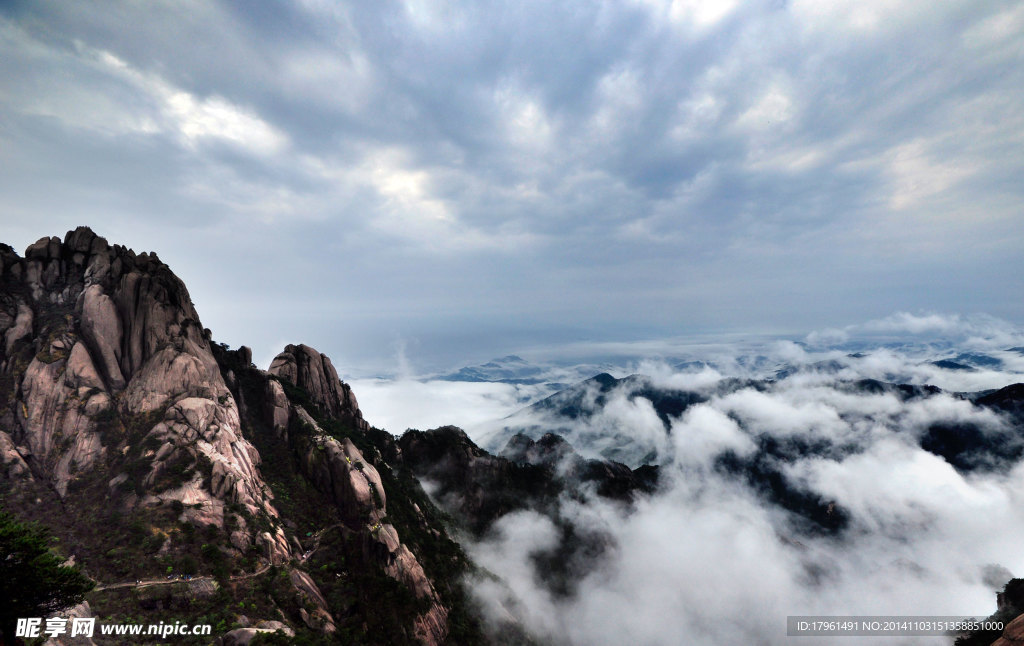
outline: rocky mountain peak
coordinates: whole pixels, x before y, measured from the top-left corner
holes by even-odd
[[[62,497],[93,468],[111,468],[110,492],[126,510],[181,503],[183,517],[201,524],[224,526],[226,506],[237,505],[250,514],[278,515],[259,480],[259,455],[242,434],[237,407],[224,381],[186,287],[155,254],[141,253],[108,242],[84,226],[64,236],[43,238],[28,247],[24,258],[4,253],[0,307],[0,333],[3,337],[0,371],[11,386],[0,414],[0,445],[5,445],[4,462],[47,483]],[[287,559],[289,550],[282,533],[259,535],[238,530],[233,540],[242,548],[261,540],[275,560]],[[122,497],[119,493],[130,484],[134,488]],[[183,474],[168,481],[169,472]]]
[[[306,345],[286,345],[285,350],[274,358],[268,372],[306,391],[314,403],[326,413],[343,420],[365,430],[369,426],[363,419],[356,398],[350,387],[341,381],[329,357]]]
[[[325,633],[341,630],[357,636],[373,629],[388,643],[440,644],[448,637],[456,574],[465,559],[434,514],[427,520],[431,504],[409,473],[395,471],[382,455],[395,455],[395,439],[365,423],[352,389],[341,381],[330,359],[307,345],[288,345],[265,373],[251,366],[251,349],[229,350],[203,328],[185,286],[158,256],[111,244],[85,226],[63,236],[41,238],[20,256],[8,245],[0,245],[0,504],[59,528],[63,540],[96,579],[115,589],[134,589],[136,580],[166,572],[207,571],[205,585],[217,580],[236,595],[250,595],[239,582],[264,578],[261,589],[274,591],[266,619],[287,618],[297,629]],[[139,603],[174,597],[163,588],[138,595]],[[381,610],[373,604],[384,592],[405,602]]]

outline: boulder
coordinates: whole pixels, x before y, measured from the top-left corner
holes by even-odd
[[[246,646],[261,632],[254,628],[238,628],[227,633],[223,636],[222,641],[223,646]]]
[[[311,628],[329,633],[335,632],[336,628],[334,620],[329,611],[326,600],[313,580],[308,574],[296,569],[289,569],[289,577],[293,586],[297,591],[303,606],[309,604],[313,606],[312,612],[303,615],[303,621]]]

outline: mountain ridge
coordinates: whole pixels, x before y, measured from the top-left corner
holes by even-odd
[[[249,348],[227,350],[202,326],[185,286],[154,253],[137,254],[80,226],[63,238],[41,238],[21,258],[7,245],[0,252],[0,503],[57,529],[63,550],[103,584],[127,581],[127,587],[102,586],[89,601],[104,619],[188,606],[222,628],[251,623],[223,610],[238,600],[270,620],[281,619],[310,640],[355,638],[370,643],[439,644],[477,634],[465,607],[458,576],[469,565],[418,485],[393,475],[376,447],[386,440],[363,419],[354,395],[325,356],[305,345],[288,345],[265,372],[253,367]],[[172,586],[137,588],[131,580],[211,571],[216,584],[201,598]],[[402,535],[423,546],[432,535],[432,550],[451,559],[442,573],[434,557],[431,578]],[[307,564],[327,541],[334,545],[333,558],[314,571]],[[299,521],[317,527],[315,548],[298,533]],[[378,609],[371,592],[404,600]],[[385,481],[410,500],[388,499]],[[392,514],[394,505],[415,507],[420,513]],[[281,477],[272,483],[263,478],[264,469]],[[452,612],[463,623],[452,633]]]

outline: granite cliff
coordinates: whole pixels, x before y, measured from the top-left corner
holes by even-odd
[[[476,640],[458,579],[469,564],[410,471],[384,461],[383,452],[394,452],[394,439],[365,422],[352,390],[341,381],[329,358],[306,345],[288,345],[265,372],[254,367],[249,349],[228,350],[203,327],[184,285],[154,253],[136,254],[81,227],[63,237],[42,238],[19,256],[9,246],[0,247],[0,506],[51,527],[60,540],[59,549],[100,583],[86,606],[103,620],[171,610],[194,622],[203,618],[221,628],[252,631],[259,620],[277,622],[301,639],[367,643],[467,643]],[[192,579],[187,587],[169,579],[180,576]]]

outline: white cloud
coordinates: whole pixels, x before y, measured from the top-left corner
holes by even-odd
[[[144,72],[133,67],[108,51],[95,50],[82,46],[81,51],[88,56],[94,56],[114,74],[121,77],[152,98],[161,107],[161,115],[148,118],[146,123],[153,123],[150,119],[154,119],[177,132],[186,144],[194,146],[208,139],[222,140],[255,153],[268,154],[279,152],[287,143],[287,136],[252,112],[216,95],[203,98],[194,95],[169,83],[157,74]]]
[[[604,74],[598,82],[596,87],[597,107],[588,123],[592,136],[599,139],[617,136],[630,131],[629,124],[636,119],[637,113],[645,108],[644,95],[647,90],[637,70],[627,66],[618,66]]]
[[[737,416],[752,430],[767,433],[774,436],[784,436],[794,434],[804,434],[810,436],[823,435],[830,436],[839,433],[844,423],[833,408],[817,401],[803,402],[790,402],[774,393],[763,393],[753,389],[744,389],[721,398],[716,404],[722,410]]]
[[[1012,55],[1013,48],[1005,46],[1012,43],[1016,45],[1018,50],[1024,40],[1024,6],[1016,5],[1006,9],[979,21],[966,31],[962,37],[965,44],[972,49],[985,49],[999,47],[998,52],[1005,56]]]
[[[772,129],[778,131],[784,128],[787,122],[794,118],[794,104],[789,94],[781,85],[777,84],[767,89],[747,110],[740,115],[736,122],[738,127],[750,130],[761,131]]]
[[[847,31],[868,35],[874,32],[893,29],[924,8],[918,3],[905,0],[841,0],[824,3],[811,0],[796,0],[788,5],[802,26],[810,30],[824,32],[828,34],[841,34]]]
[[[812,332],[807,338],[808,343],[817,348],[831,344],[845,344],[852,341],[865,341],[876,342],[880,340],[929,341],[955,344],[969,350],[999,350],[1024,343],[1024,329],[1008,321],[982,314],[965,315],[934,312],[922,312],[916,313],[900,311],[886,317],[844,327]]]
[[[899,312],[883,319],[879,319],[866,323],[863,327],[868,331],[899,332],[909,332],[913,334],[934,333],[948,333],[959,329],[964,325],[959,315],[948,316],[934,313],[928,314],[916,314],[905,312]]]
[[[485,569],[500,576],[499,582],[485,576],[475,581],[474,589],[486,615],[493,620],[500,620],[510,615],[526,623],[536,632],[553,633],[558,627],[552,615],[553,600],[549,593],[540,588],[532,565],[532,555],[553,548],[558,544],[558,531],[547,517],[531,511],[511,513],[497,520],[485,541],[468,544],[468,552],[473,561]]]
[[[560,516],[587,533],[600,535],[608,548],[576,582],[576,592],[567,598],[551,596],[529,554],[553,548],[551,525],[534,515],[509,517],[507,523],[522,523],[521,533],[513,537],[507,525],[472,548],[507,585],[492,580],[476,583],[475,588],[500,618],[518,617],[538,636],[574,644],[677,644],[681,634],[692,644],[750,643],[785,644],[784,617],[793,614],[987,615],[995,608],[993,564],[1020,577],[1024,563],[1014,538],[1024,529],[1024,462],[1008,473],[982,471],[964,475],[918,445],[920,431],[937,422],[972,424],[984,431],[1003,428],[1000,416],[945,393],[904,401],[893,393],[863,393],[849,385],[866,370],[917,374],[922,361],[943,351],[922,344],[917,350],[863,349],[860,359],[830,352],[808,352],[786,344],[770,343],[761,346],[805,367],[828,357],[850,363],[840,374],[802,373],[757,390],[748,387],[691,407],[673,424],[661,457],[661,488],[628,509],[599,499],[560,500]],[[762,497],[766,493],[714,468],[716,458],[726,451],[748,458],[758,450],[752,436],[761,433],[782,440],[793,436],[832,447],[833,453],[795,455],[775,463],[791,485],[835,503],[850,522],[849,529],[835,536],[804,534],[790,523],[790,514]],[[612,392],[608,412],[570,429],[571,442],[591,442],[610,431],[609,418],[642,430],[653,412]],[[961,331],[966,319],[901,315],[869,326],[872,330]],[[658,385],[693,384],[695,371],[675,376],[663,360],[637,364],[658,373]],[[994,371],[1005,385],[1022,379],[1019,373]],[[912,639],[898,644],[947,643],[945,639]],[[723,376],[717,378],[699,384],[713,389]],[[721,367],[724,348],[714,348]]]
[[[405,0],[403,4],[406,16],[413,25],[418,29],[430,32],[442,32],[446,30],[459,28],[462,14],[458,9],[457,3],[446,0]]]
[[[356,379],[349,382],[357,394],[364,416],[371,424],[395,434],[400,434],[411,427],[423,430],[448,425],[457,425],[476,437],[478,428],[514,412],[540,392],[540,387],[481,382],[477,383],[442,381],[418,381],[410,379],[393,380],[383,379]]]
[[[841,344],[849,340],[849,334],[844,330],[833,328],[825,328],[827,329],[813,331],[806,336],[806,343],[813,347],[824,347]]]
[[[890,205],[895,211],[926,204],[928,200],[941,197],[948,191],[975,174],[979,170],[966,162],[963,158],[946,161],[928,153],[926,141],[917,140],[901,144],[887,153],[889,174],[891,178],[892,190]]]
[[[510,81],[498,86],[494,93],[493,100],[497,112],[499,125],[503,128],[506,139],[514,147],[537,157],[531,157],[532,162],[538,164],[544,163],[544,155],[553,152],[549,150],[555,136],[555,125],[539,97],[532,96],[528,88],[524,88],[518,83]]]
[[[119,102],[103,95],[103,90],[78,80],[60,86],[59,93],[46,94],[45,102],[27,107],[29,111],[54,117],[73,126],[93,129],[114,134],[133,133],[148,135],[166,132],[176,135],[183,144],[192,147],[208,140],[222,140],[258,155],[278,154],[288,143],[288,137],[251,111],[220,96],[215,95],[200,97],[170,83],[157,74],[139,70],[113,53],[77,42],[74,55],[38,48],[41,57],[49,58],[48,63],[78,67],[88,74],[101,76],[106,83],[121,84],[121,91],[136,93],[130,101]]]
[[[511,222],[492,226],[478,226],[467,218],[459,202],[442,193],[441,185],[472,192],[475,180],[458,170],[442,165],[427,165],[417,161],[411,150],[398,146],[370,146],[362,146],[358,162],[332,160],[328,157],[312,156],[305,158],[303,167],[329,187],[330,194],[319,199],[323,203],[334,202],[347,212],[355,208],[348,202],[357,194],[363,201],[358,208],[358,217],[353,216],[353,225],[381,235],[382,239],[391,242],[400,241],[405,245],[430,255],[457,255],[463,253],[491,252],[510,253],[523,250],[538,244],[540,237]]]
[[[737,0],[634,0],[639,3],[648,6],[655,16],[662,20],[666,20],[675,25],[691,27],[697,30],[704,30],[709,29],[728,17],[736,8],[739,4]]]
[[[663,360],[647,360],[640,361],[634,372],[649,377],[655,386],[668,389],[702,391],[707,390],[720,382],[723,376],[719,371],[707,364],[702,364],[698,368],[681,372],[674,369]]]
[[[72,127],[92,130],[111,135],[133,134],[147,136],[168,133],[178,138],[183,145],[193,147],[207,140],[219,140],[256,154],[265,155],[279,152],[289,144],[287,136],[251,110],[216,95],[201,97],[171,83],[156,73],[138,69],[111,52],[76,41],[71,51],[49,48],[16,26],[3,21],[4,45],[18,48],[20,57],[27,57],[34,66],[42,69],[33,92],[13,99],[16,106],[26,113],[53,117]],[[77,71],[69,78],[60,72],[61,67]]]
[[[724,100],[708,91],[703,91],[681,102],[677,109],[676,123],[669,131],[670,136],[683,143],[697,141],[707,133],[708,129],[715,126],[724,109]]]
[[[726,450],[730,450],[741,456],[747,456],[756,450],[756,446],[748,434],[741,430],[738,424],[724,412],[710,405],[700,404],[688,409],[679,420],[673,423],[671,429],[675,458],[680,461],[701,468],[709,466],[714,458]]]

